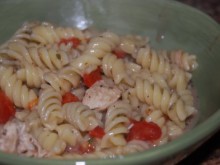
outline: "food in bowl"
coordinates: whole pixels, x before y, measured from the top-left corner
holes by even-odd
[[[195,55],[179,50],[168,51],[154,49],[150,44],[147,37],[132,35],[118,35],[110,31],[102,32],[95,32],[91,30],[82,30],[72,27],[61,27],[45,22],[32,22],[24,25],[5,43],[0,48],[1,65],[0,70],[0,111],[1,115],[0,146],[1,151],[35,157],[72,158],[111,158],[122,155],[143,151],[166,143],[178,137],[191,127],[192,122],[198,114],[195,104],[191,81],[193,72],[198,66]]]

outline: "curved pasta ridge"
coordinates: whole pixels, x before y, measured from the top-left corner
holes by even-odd
[[[85,105],[80,102],[70,102],[72,103],[67,103],[63,105],[62,109],[63,109],[65,116],[64,114],[66,121],[67,121],[75,127],[81,131],[87,131],[91,130],[100,124],[100,122],[98,118],[97,118],[95,113],[93,110],[89,109],[89,107]]]
[[[129,118],[131,112],[131,108],[129,104],[127,102],[123,101],[117,101],[108,108],[106,116],[105,127],[105,134],[102,140],[101,145],[102,148],[107,148],[113,146],[122,146],[126,144],[127,143],[125,139],[124,134],[128,133],[128,129],[126,125],[126,124],[130,123]]]
[[[52,130],[54,130],[58,124],[62,123],[64,119],[64,118],[62,110],[61,101],[62,97],[60,92],[57,92],[54,88],[49,85],[42,85],[43,88],[41,89],[39,97],[38,108],[38,112],[43,123],[46,127]]]
[[[24,84],[23,84],[21,80],[17,78],[16,74],[14,72],[12,67],[4,68],[6,67],[1,66],[0,69],[0,85],[2,90],[5,91],[6,95],[13,101],[16,106],[23,108],[29,108],[29,103],[37,99],[37,96],[34,90],[30,89]]]

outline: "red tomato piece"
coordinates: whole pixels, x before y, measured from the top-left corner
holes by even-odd
[[[94,138],[98,138],[101,139],[105,134],[104,129],[102,127],[98,126],[93,129],[94,130],[89,131],[89,135]]]
[[[59,43],[58,42],[59,47],[61,44],[65,44],[65,45],[69,43],[72,43],[72,48],[75,48],[79,46],[81,42],[81,40],[75,37],[70,37],[72,38],[65,38],[61,39]]]
[[[3,124],[7,122],[11,117],[15,115],[15,108],[13,104],[10,100],[5,94],[3,91],[0,91],[0,124]]]
[[[124,58],[127,54],[127,53],[121,50],[117,49],[115,49],[115,51],[114,49],[112,53],[115,54],[117,58]]]
[[[85,142],[81,144],[79,148],[79,153],[81,154],[94,152],[95,151],[95,147],[92,143],[86,142]]]
[[[83,75],[83,80],[85,84],[87,87],[91,87],[95,82],[101,80],[102,79],[101,74],[101,70],[99,66],[97,69],[93,71],[88,74],[87,73]]]
[[[79,98],[70,92],[65,93],[62,97],[62,104],[68,103],[71,102],[78,102],[79,100]]]
[[[156,124],[152,122],[140,121],[135,121],[134,123],[133,121],[133,126],[130,130],[128,134],[127,139],[129,141],[136,139],[137,140],[149,141],[156,140],[160,138],[162,134],[162,132],[159,126]]]

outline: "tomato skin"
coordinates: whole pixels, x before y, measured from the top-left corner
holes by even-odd
[[[59,47],[61,44],[65,44],[65,45],[69,43],[72,43],[72,48],[76,48],[80,45],[81,41],[81,40],[75,37],[70,37],[72,38],[65,38],[61,39],[59,43],[58,42]]]
[[[7,97],[3,91],[0,91],[0,124],[5,124],[9,119],[15,115],[15,108],[13,104],[8,97]]]
[[[102,127],[98,126],[93,129],[94,130],[89,131],[89,135],[94,138],[97,138],[102,139],[102,138],[105,134],[104,129]]]
[[[95,82],[101,80],[102,79],[101,74],[101,70],[99,66],[97,69],[93,71],[88,74],[86,72],[83,76],[83,79],[84,83],[87,87],[91,87]]]
[[[79,98],[70,92],[65,93],[62,97],[62,104],[65,104],[71,102],[78,102],[79,100]]]
[[[162,132],[159,126],[156,124],[152,122],[140,121],[135,121],[134,123],[133,121],[133,126],[130,130],[127,136],[127,141],[136,140],[150,141],[157,140],[161,137],[162,133]]]
[[[121,50],[117,49],[116,49],[111,52],[118,58],[124,58],[127,54],[127,53]]]

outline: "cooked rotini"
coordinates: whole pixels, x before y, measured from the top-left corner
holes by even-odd
[[[51,85],[54,89],[62,94],[62,95],[67,92],[73,87],[76,87],[79,83],[80,79],[79,75],[75,72],[74,71],[73,69],[69,68],[66,67],[57,72],[48,72],[44,74],[44,78],[45,82],[46,82]]]
[[[125,125],[129,123],[129,118],[131,110],[130,105],[125,102],[121,101],[117,101],[109,107],[106,114],[105,129],[106,134],[103,138],[101,143],[101,147],[103,148],[107,148],[112,146],[121,146],[126,145],[126,141],[124,135],[124,134],[128,133],[128,127]]]
[[[61,103],[62,95],[52,87],[49,85],[43,84],[43,87],[40,92],[39,97],[38,106],[37,110],[44,125],[48,128],[52,130],[54,130],[57,125],[63,122],[64,118],[64,113],[63,115],[62,107]]]
[[[127,53],[131,55],[134,55],[138,49],[146,45],[147,45],[148,41],[149,40],[145,37],[130,35],[126,35],[128,36],[121,37],[120,49]]]
[[[59,136],[61,140],[65,141],[67,145],[75,146],[77,143],[81,142],[82,138],[82,136],[79,130],[74,127],[73,125],[69,124],[62,124],[56,127],[56,131],[57,131]]]
[[[29,63],[37,66],[44,69],[47,68],[51,70],[60,69],[69,62],[68,57],[68,56],[65,52],[61,51],[57,51],[53,49],[48,49],[44,47],[30,47],[28,48],[21,44],[17,43],[10,43],[8,46],[9,48],[5,50],[1,50],[10,57],[20,61],[22,63],[24,60]]]
[[[37,99],[37,96],[34,90],[33,89],[29,89],[25,84],[23,84],[21,80],[17,78],[16,73],[15,75],[14,70],[12,67],[6,68],[1,66],[0,69],[0,75],[1,75],[0,79],[0,83],[1,89],[5,91],[6,95],[14,102],[15,106],[22,108],[29,108],[29,103],[33,102],[32,101]]]
[[[195,70],[198,66],[198,64],[196,60],[196,56],[188,53],[181,50],[176,50],[178,51],[171,51],[169,55],[167,56],[170,58],[171,62],[176,64],[181,68],[187,71],[191,71]]]
[[[111,54],[106,55],[103,59],[102,63],[102,67],[104,74],[108,77],[112,77],[115,83],[117,84],[121,82],[126,76],[125,67],[124,63],[122,59],[117,59],[117,57]]]
[[[178,98],[178,95],[175,93],[171,93],[169,90],[161,88],[156,84],[152,84],[147,80],[145,80],[137,79],[135,89],[137,97],[142,101],[154,106],[157,108],[161,109],[164,114],[168,115],[170,119],[178,124],[182,127],[184,127],[184,122],[190,114],[191,112],[191,106],[186,106],[186,105],[182,99]]]
[[[168,60],[163,56],[159,56],[157,52],[151,48],[149,47],[151,46],[147,46],[144,48],[140,48],[137,53],[136,60],[137,63],[140,64],[145,68],[149,69],[150,72],[158,72],[158,73],[167,75],[169,77],[171,74],[171,66]]]
[[[58,133],[55,132],[43,127],[40,127],[34,131],[33,135],[38,141],[40,145],[52,155],[61,154],[65,151],[66,146],[66,142],[59,137]]]
[[[198,66],[196,56],[182,50],[160,50],[153,47],[147,37],[134,34],[122,35],[106,30],[101,32],[90,29],[81,30],[74,27],[57,26],[47,22],[33,22],[25,24],[7,41],[0,46],[0,99],[5,100],[0,103],[0,114],[2,109],[10,112],[8,119],[1,120],[4,116],[0,115],[0,128],[4,128],[7,132],[0,130],[0,150],[25,156],[53,158],[57,159],[114,158],[147,150],[167,143],[179,137],[195,123],[198,112],[195,102],[195,95],[193,91],[193,72]],[[9,140],[14,134],[13,141]]]
[[[42,44],[58,43],[61,39],[66,38],[74,37],[78,38],[83,41],[86,39],[82,31],[76,28],[64,27],[56,27],[49,23],[44,23],[40,24],[31,29],[31,33],[29,37],[29,40],[34,40],[32,41],[38,42]]]
[[[44,84],[44,74],[49,71],[46,69],[42,69],[38,67],[32,65],[28,63],[24,63],[24,67],[19,69],[19,70],[16,71],[16,76],[17,74],[18,79],[23,80],[21,81],[26,82],[29,87],[34,87],[38,88],[40,87],[43,82]]]
[[[91,40],[88,45],[88,46],[84,52],[83,51],[83,55],[90,55],[94,56],[98,58],[102,58],[106,55],[112,52],[117,46],[120,42],[120,37],[115,34],[111,32],[106,32],[104,33],[103,33],[99,36],[92,39]]]
[[[77,128],[81,131],[86,131],[91,130],[97,126],[100,125],[100,121],[97,117],[94,110],[90,110],[88,106],[84,105],[80,102],[76,102],[74,103],[68,103],[63,105],[62,109],[64,112],[64,116],[66,120]]]
[[[83,75],[84,73],[88,73],[96,69],[97,67],[97,66],[101,65],[101,61],[95,56],[94,56],[87,54],[86,55],[82,55],[73,60],[73,62],[71,62],[71,65],[75,70],[78,74]]]
[[[168,81],[169,84],[172,89],[174,89],[178,92],[184,90],[186,90],[190,80],[191,80],[192,75],[191,74],[180,69],[176,68],[177,69],[172,70],[172,76]]]

